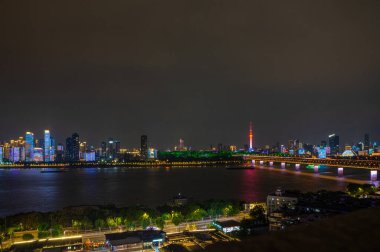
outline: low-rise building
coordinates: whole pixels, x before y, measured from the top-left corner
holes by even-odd
[[[119,233],[115,233],[105,234],[106,240],[106,244],[110,247],[111,251],[116,251],[121,250],[126,251],[131,250],[139,250],[156,248],[161,246],[165,242],[166,234],[165,232],[158,230],[142,230],[138,231],[132,231]]]
[[[267,210],[268,214],[273,213],[271,212],[276,212],[280,211],[284,209],[294,210],[298,201],[297,197],[294,193],[289,193],[279,188],[280,189],[277,189],[275,193],[269,194],[267,197]]]
[[[215,221],[212,223],[213,225],[216,229],[225,233],[230,233],[235,231],[239,231],[240,229],[240,224],[238,221],[232,220],[228,220],[226,221]]]

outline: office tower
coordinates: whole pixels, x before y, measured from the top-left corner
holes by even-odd
[[[33,153],[33,161],[36,162],[43,162],[44,160],[44,152],[43,148],[34,148]]]
[[[52,136],[51,138],[51,142],[50,153],[50,162],[54,162],[55,161],[56,149],[55,144],[56,146],[55,140]]]
[[[25,161],[27,162],[31,162],[33,161],[33,157],[34,141],[34,134],[31,132],[26,132],[25,141]]]
[[[321,147],[327,147],[327,142],[324,140],[322,140],[321,143]]]
[[[294,148],[294,140],[288,140],[288,148],[289,150],[293,150]]]
[[[107,155],[107,143],[103,141],[102,143],[101,141],[101,146],[100,150],[101,148],[100,155],[101,159],[106,159]]]
[[[44,162],[50,162],[51,141],[51,137],[50,132],[49,130],[45,130],[44,133]]]
[[[140,154],[142,159],[145,160],[148,158],[148,144],[147,137],[146,135],[142,135],[141,138],[141,147]]]
[[[71,162],[72,160],[73,150],[72,143],[72,139],[73,138],[69,137],[67,138],[66,139],[66,144],[65,161],[67,162]]]
[[[72,136],[72,161],[76,162],[80,161],[79,155],[80,147],[79,134],[75,133]]]
[[[20,160],[20,147],[11,147],[10,161],[16,163],[14,162],[19,162]]]
[[[111,160],[112,161],[114,159],[115,155],[115,143],[113,139],[114,138],[109,138],[107,144],[107,160]]]
[[[369,150],[370,146],[370,138],[368,133],[367,132],[364,136],[364,150]]]
[[[64,147],[60,142],[58,145],[57,143],[56,153],[56,157],[55,161],[60,162],[58,163],[62,163],[64,160]]]
[[[222,143],[218,143],[217,148],[217,150],[219,153],[223,151],[223,144]]]
[[[0,146],[0,163],[3,163],[3,156],[4,150],[3,146]]]
[[[79,157],[81,161],[84,161],[85,159],[85,154],[87,150],[87,143],[85,142],[80,142],[80,152]]]
[[[92,162],[96,161],[96,155],[94,150],[90,150],[85,152],[84,161],[87,162]]]
[[[339,136],[336,135],[336,134],[332,134],[328,136],[329,140],[329,145],[331,153],[331,154],[335,155],[339,153]]]
[[[120,153],[121,144],[119,140],[118,142],[116,139],[115,144],[115,152],[114,159],[116,157],[117,159]]]
[[[179,139],[179,150],[181,151],[185,150],[185,146],[184,141],[183,139]]]

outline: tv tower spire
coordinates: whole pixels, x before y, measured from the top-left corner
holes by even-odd
[[[250,122],[249,127],[249,150],[250,152],[253,151],[253,135],[252,122]]]

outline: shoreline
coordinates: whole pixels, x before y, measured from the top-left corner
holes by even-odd
[[[171,167],[176,166],[216,166],[243,165],[245,161],[239,160],[218,160],[214,161],[151,161],[143,162],[145,161],[127,162],[103,163],[99,162],[83,163],[52,163],[20,164],[0,164],[0,169],[4,169],[21,168],[19,169],[28,168],[103,168],[126,167],[163,167],[167,166]]]

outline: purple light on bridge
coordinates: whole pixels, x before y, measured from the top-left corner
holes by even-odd
[[[317,173],[318,173],[319,167],[320,166],[316,165],[314,167],[314,172]]]
[[[273,166],[273,161],[269,162],[269,165],[272,166]]]
[[[371,170],[371,174],[370,172],[371,176],[371,181],[377,181],[377,170]]]
[[[263,165],[264,163],[264,161],[260,161],[260,165]]]
[[[281,168],[285,168],[286,163],[285,165],[284,161],[282,164],[281,162]]]
[[[296,164],[295,166],[296,170],[299,170],[300,168],[300,164]]]
[[[339,176],[343,176],[343,171],[345,170],[341,167],[339,167],[338,170],[338,174]]]

